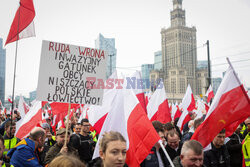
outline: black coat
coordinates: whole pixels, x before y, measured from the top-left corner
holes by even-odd
[[[219,149],[215,148],[215,147],[211,142],[212,148],[213,149],[204,152],[204,165],[207,167],[230,167],[230,156],[227,149],[226,145],[224,145],[220,148]]]
[[[242,143],[240,136],[238,136],[238,135],[234,133],[231,137],[230,135],[230,139],[226,144],[230,157],[230,163],[232,167],[242,167],[242,157],[243,159],[242,152],[242,146],[241,141]]]
[[[156,149],[154,146],[151,150],[151,151],[144,161],[139,165],[142,167],[158,167],[159,165],[158,156],[157,158]],[[170,163],[168,161],[162,149],[160,147],[159,152],[160,156],[162,160],[164,167],[168,167]]]
[[[179,156],[181,152],[181,149],[182,145],[180,141],[178,149],[177,148],[177,152],[175,149],[173,149],[167,145],[166,148],[166,150],[170,157],[172,161],[173,161],[175,157]]]

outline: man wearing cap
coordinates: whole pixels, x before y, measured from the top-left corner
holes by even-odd
[[[70,132],[68,132],[66,144],[68,145],[64,146],[65,141],[66,129],[64,128],[60,128],[56,133],[56,139],[57,143],[50,148],[45,157],[44,163],[47,164],[48,164],[56,157],[63,154],[72,154],[78,156],[78,154],[77,150],[70,146],[69,143]]]

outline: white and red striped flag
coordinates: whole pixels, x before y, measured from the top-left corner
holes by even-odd
[[[30,108],[30,112],[29,112],[20,120],[16,123],[16,134],[15,134],[18,138],[22,139],[28,136],[31,130],[41,121],[42,121],[42,106],[41,101],[36,101],[32,107]]]
[[[7,44],[23,38],[27,38],[30,37],[35,36],[35,32],[33,18],[34,20],[35,15],[35,11],[33,3],[33,0],[20,0],[20,5],[16,13],[9,32],[5,45],[7,45]]]
[[[246,93],[233,68],[230,63],[230,65],[220,85],[209,110],[206,117],[205,121],[201,124],[195,132],[192,138],[200,142],[203,146],[205,148],[223,128],[227,129],[233,124],[235,125],[231,128],[238,126],[235,122],[239,122],[239,120],[242,120],[250,116],[250,102],[249,98]]]
[[[171,115],[165,90],[163,82],[160,82],[154,93],[151,97],[147,106],[147,111],[148,117],[150,121],[155,121],[155,120],[159,121],[164,124],[168,122],[171,122]]]
[[[207,103],[209,103],[214,96],[214,93],[211,85],[210,85],[207,91],[205,96],[207,97]]]
[[[131,80],[134,87],[133,89],[132,89],[138,99],[146,113],[147,113],[147,111],[145,97],[143,89],[144,86],[142,81],[143,81],[141,77],[141,73],[140,71],[136,71],[131,77],[132,78],[128,78]]]
[[[109,89],[105,89],[104,92],[103,98],[103,102],[102,106],[98,106],[90,105],[88,111],[89,123],[93,126],[97,133],[100,133],[104,122],[107,116],[110,109],[111,107],[112,109],[112,104],[116,94],[115,79],[118,79],[116,70],[109,78],[108,80],[110,80],[110,84],[111,83],[115,84],[113,85],[114,87]]]
[[[183,128],[186,123],[191,120],[190,113],[189,111],[185,109],[182,113],[177,123],[177,125],[180,129],[181,133],[183,130]]]
[[[176,101],[175,105],[173,102],[172,106],[172,110],[171,114],[172,120],[173,122],[176,118],[180,118],[181,114],[182,114],[180,110],[179,109],[178,103]]]
[[[117,90],[116,97],[113,102],[112,107],[105,121],[96,146],[93,158],[99,157],[99,142],[104,132],[113,131],[117,131],[121,133],[125,138],[127,142],[127,148],[128,150],[126,154],[126,164],[131,167],[138,167],[142,161],[146,158],[149,153],[151,149],[160,138],[159,136],[153,127],[141,105],[131,89],[121,89]]]
[[[185,94],[183,100],[182,98],[182,103],[180,104],[180,108],[182,108],[184,110],[190,111],[189,112],[194,110],[195,108],[195,101],[194,96],[192,92],[192,90],[189,84],[188,85],[188,86]]]

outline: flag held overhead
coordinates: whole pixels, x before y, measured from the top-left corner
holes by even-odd
[[[33,20],[35,16],[35,11],[33,3],[33,0],[20,0],[20,5],[16,13],[10,29],[5,45],[7,45],[7,44],[18,40],[24,38],[35,36],[35,32]]]

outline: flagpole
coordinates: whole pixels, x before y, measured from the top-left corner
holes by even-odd
[[[245,90],[244,91],[244,87],[243,87],[241,82],[238,77],[238,76],[235,71],[228,57],[226,58],[228,62],[228,63],[233,70],[233,72],[242,90],[247,99],[247,100],[250,105],[250,100]]]
[[[174,167],[174,165],[166,150],[165,151],[165,147],[163,145],[161,140],[159,140],[158,143],[159,143],[161,147],[169,162],[172,167]]]
[[[70,111],[71,107],[71,103],[69,103],[68,111],[67,118],[66,131],[65,138],[64,147],[67,146],[67,141],[68,133],[69,119]]]
[[[13,115],[14,105],[14,99],[15,93],[14,95],[15,89],[15,80],[16,70],[17,54],[18,44],[19,36],[19,32],[20,16],[20,10],[22,9],[19,9],[18,18],[17,34],[16,46],[15,57],[14,69],[13,84],[12,98],[12,102],[11,117],[11,121],[10,132],[10,136],[12,136],[11,132],[12,130]],[[11,146],[11,142],[9,142],[9,149]]]

